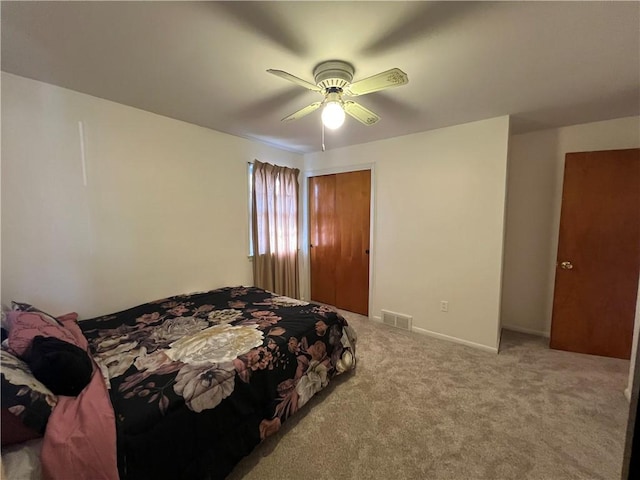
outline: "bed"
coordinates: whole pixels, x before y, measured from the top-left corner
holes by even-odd
[[[336,375],[353,369],[355,365],[355,333],[340,314],[330,307],[296,300],[253,287],[229,287],[206,292],[174,296],[78,323],[97,367],[96,372],[113,408],[117,445],[117,466],[120,479],[170,478],[209,479],[225,478],[239,461],[264,439],[276,432],[287,419],[301,408]]]

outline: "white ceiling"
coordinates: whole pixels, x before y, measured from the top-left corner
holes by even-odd
[[[383,117],[375,126],[365,126],[350,118],[338,132],[327,132],[327,148],[355,144],[508,114],[513,115],[512,129],[519,132],[640,114],[640,2],[37,2],[3,2],[1,11],[2,70],[64,87],[228,133],[273,144],[292,151],[307,152],[320,150],[320,112],[315,112],[296,122],[280,123],[280,119],[322,97],[265,72],[268,68],[281,69],[313,82],[312,69],[318,62],[339,58],[355,65],[354,81],[397,66],[408,74],[409,85],[359,97],[357,101]]]

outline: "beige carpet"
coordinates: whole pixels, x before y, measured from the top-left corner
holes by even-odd
[[[287,422],[278,433],[264,442],[239,464],[229,478],[233,480],[246,479],[348,479],[513,480],[619,479],[628,409],[623,393],[628,377],[628,361],[548,350],[545,339],[504,331],[499,355],[387,327],[355,314],[344,313],[358,333],[358,366],[356,372],[336,379]]]

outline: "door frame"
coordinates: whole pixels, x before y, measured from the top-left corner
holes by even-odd
[[[373,294],[375,281],[374,269],[375,243],[375,184],[376,180],[374,163],[367,163],[355,165],[334,167],[323,169],[305,171],[301,189],[302,203],[302,225],[304,225],[300,233],[300,241],[302,258],[300,263],[302,267],[301,278],[304,284],[301,289],[302,297],[303,300],[310,301],[311,292],[310,289],[311,283],[310,260],[309,237],[309,178],[311,177],[334,174],[347,173],[356,171],[369,170],[371,174],[370,203],[370,219],[369,248],[371,253],[369,256],[369,280],[368,305],[369,317],[372,317]]]

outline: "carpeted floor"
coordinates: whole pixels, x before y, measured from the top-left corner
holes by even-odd
[[[261,444],[230,475],[230,480],[275,479],[282,480],[341,479],[508,480],[620,479],[628,405],[623,393],[628,377],[628,361],[549,350],[542,338],[504,331],[499,355],[391,328],[355,314],[343,312],[358,333],[357,371],[337,378],[285,424],[278,433]]]

